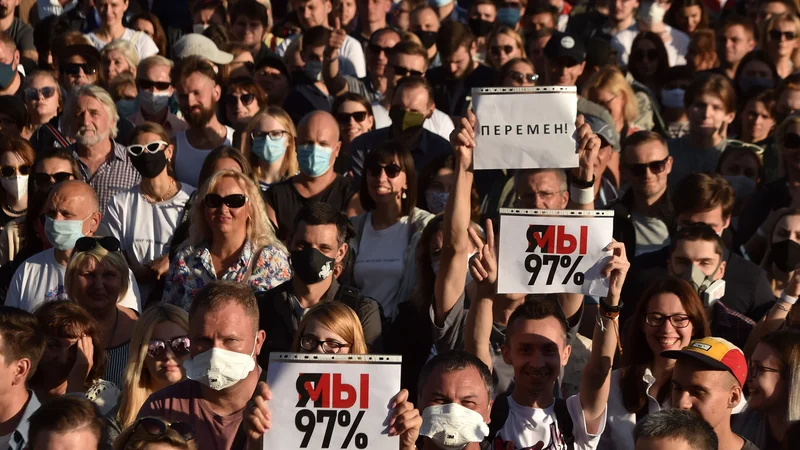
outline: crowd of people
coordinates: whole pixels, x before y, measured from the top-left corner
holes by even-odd
[[[800,437],[800,306],[800,189],[800,55],[800,1],[773,0],[0,0],[0,340],[0,450],[260,450],[277,414],[267,377],[271,353],[401,354],[400,392],[387,392],[386,433],[397,438],[399,449],[532,450],[789,450]],[[500,208],[613,211],[613,232],[599,276],[609,288],[607,295],[498,293]],[[577,87],[574,147],[551,150],[576,154],[577,167],[474,170],[475,152],[503,150],[478,147],[472,88],[527,88],[537,86]],[[536,107],[536,92],[516,90]]]

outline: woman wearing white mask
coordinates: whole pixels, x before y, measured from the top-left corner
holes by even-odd
[[[258,181],[261,190],[265,192],[274,184],[287,179],[297,174],[299,170],[295,140],[297,133],[291,118],[284,110],[276,106],[269,106],[254,116],[251,120],[242,137],[242,145],[241,150],[253,167],[255,177]]]
[[[170,100],[174,92],[171,81],[171,73],[174,63],[168,59],[157,55],[142,60],[138,66],[136,80],[138,91],[138,97],[139,111],[129,118],[136,126],[141,125],[146,122],[156,123],[164,127],[171,139],[188,127],[185,121],[171,112],[169,106]]]
[[[151,38],[147,34],[127,28],[123,24],[123,19],[129,5],[129,0],[95,0],[95,7],[99,15],[100,21],[100,29],[86,35],[94,47],[101,51],[111,41],[119,39],[129,41],[133,44],[141,59],[158,54],[158,48]]]
[[[0,182],[2,186],[2,204],[0,210],[0,231],[11,220],[25,215],[28,205],[28,180],[31,168],[35,160],[35,152],[28,142],[20,138],[1,136],[0,141]]]

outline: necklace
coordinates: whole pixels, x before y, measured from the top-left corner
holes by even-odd
[[[142,193],[145,198],[149,203],[153,204],[162,202],[174,196],[177,192],[177,183],[174,178],[170,178],[171,183],[166,192],[163,196],[159,198],[151,195],[144,192],[144,189],[142,189]]]
[[[27,208],[23,209],[19,211],[13,209],[9,206],[5,204],[4,209],[12,215],[17,216],[21,216],[26,214]]]

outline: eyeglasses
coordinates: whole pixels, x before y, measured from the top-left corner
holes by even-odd
[[[649,162],[650,163],[630,164],[626,165],[628,169],[634,176],[641,177],[646,175],[646,171],[649,169],[651,173],[655,174],[659,174],[663,172],[666,168],[667,163],[669,159],[669,156],[662,160]]]
[[[786,134],[783,140],[783,147],[787,149],[796,149],[800,148],[800,135],[794,132],[790,132]]]
[[[79,76],[81,71],[86,75],[93,75],[97,73],[97,69],[94,67],[87,64],[68,63],[60,66],[60,72],[65,73],[72,76]]]
[[[521,195],[517,195],[517,200],[527,203],[535,203],[537,199],[541,199],[545,201],[545,202],[550,200],[556,195],[565,191],[561,190],[556,192],[546,191],[536,191],[528,193]]]
[[[424,75],[423,72],[418,71],[409,69],[398,65],[393,65],[395,75],[400,77],[413,76],[418,76],[420,77]]]
[[[0,175],[4,178],[10,178],[14,176],[18,173],[22,176],[27,176],[30,172],[31,166],[24,165],[19,167],[9,166],[4,166],[0,168]]]
[[[314,334],[306,334],[300,337],[300,347],[307,351],[312,351],[321,346],[322,346],[323,353],[339,353],[341,348],[346,348],[350,347],[350,344],[344,344],[331,339],[325,340],[319,340]]]
[[[779,30],[775,29],[770,31],[769,34],[770,39],[776,41],[781,41],[783,36],[789,41],[794,40],[798,35],[794,32],[783,32]]]
[[[367,169],[369,175],[376,177],[380,176],[381,172],[385,172],[388,178],[395,178],[402,172],[402,168],[398,164],[392,163],[387,165],[383,165],[376,163],[371,165]]]
[[[246,107],[251,105],[256,99],[255,94],[246,93],[248,94],[243,94],[239,96],[233,94],[229,94],[226,98],[226,103],[231,106],[235,106],[239,101]]]
[[[24,91],[25,98],[30,101],[37,100],[39,99],[40,93],[43,98],[48,99],[52,97],[56,94],[56,87],[45,87],[41,89],[34,88],[30,88],[26,88]]]
[[[691,323],[689,316],[685,314],[663,315],[665,314],[655,313],[647,313],[645,316],[645,321],[649,326],[656,327],[660,327],[668,320],[674,328],[685,328]]]
[[[98,245],[106,250],[110,252],[116,252],[120,250],[120,243],[118,239],[112,236],[108,236],[99,238],[91,237],[82,237],[77,240],[74,247],[77,252],[86,252],[95,249]]]
[[[372,43],[368,43],[368,50],[372,53],[376,55],[378,55],[382,52],[388,55],[388,52],[393,48],[391,47],[383,47],[379,45]]]
[[[349,124],[352,117],[356,122],[363,122],[367,117],[367,111],[358,111],[351,113],[346,113],[342,112],[335,115],[339,124]]]
[[[490,49],[491,53],[495,56],[501,56],[501,52],[503,54],[511,54],[515,48],[511,45],[502,45],[504,46],[496,45],[492,45]]]
[[[167,348],[169,348],[176,357],[182,357],[188,355],[190,350],[190,340],[188,336],[180,336],[169,340],[151,339],[148,345],[147,354],[150,358],[157,360],[162,360],[166,358]]]
[[[234,194],[223,197],[217,194],[211,193],[204,196],[204,203],[207,208],[220,208],[223,204],[230,208],[235,209],[243,207],[248,200],[247,196],[240,194]]]
[[[729,139],[726,144],[726,148],[745,149],[749,149],[757,155],[762,155],[765,151],[763,147],[753,144],[748,143],[735,139]]]
[[[762,365],[757,363],[751,362],[748,368],[748,373],[751,378],[755,378],[759,376],[759,374],[764,373],[780,373],[781,371],[777,369],[766,367]]]
[[[142,145],[137,144],[128,146],[127,149],[129,154],[135,156],[139,156],[145,152],[149,153],[154,154],[165,149],[169,144],[164,141],[155,141],[150,143]]]
[[[510,78],[514,81],[521,84],[528,83],[534,83],[538,80],[539,76],[538,74],[528,73],[524,73],[516,71],[509,71],[507,75]]]
[[[153,417],[145,417],[137,420],[133,430],[143,430],[153,436],[161,436],[166,433],[168,428],[173,430],[185,441],[190,441],[195,439],[195,432],[191,425],[184,422],[178,422],[168,423],[160,419]]]
[[[138,88],[144,90],[154,90],[163,91],[168,90],[171,85],[171,82],[162,82],[154,81],[143,79],[137,79],[136,82]]]
[[[644,60],[653,61],[657,60],[658,56],[658,52],[654,49],[650,49],[648,50],[638,50],[632,53],[631,59],[640,59]]]
[[[256,140],[256,139],[269,137],[270,139],[275,140],[279,139],[285,135],[289,133],[284,130],[272,130],[270,131],[261,132],[259,131],[252,131],[251,136],[252,140]]]
[[[64,172],[60,172],[52,174],[48,174],[42,172],[33,174],[33,180],[34,184],[38,187],[48,187],[73,179],[74,175],[72,173]]]

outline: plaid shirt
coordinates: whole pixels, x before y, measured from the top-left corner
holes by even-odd
[[[712,335],[726,339],[740,348],[744,348],[746,342],[756,324],[752,319],[738,312],[727,307],[720,301],[715,303],[709,316]]]
[[[127,153],[127,148],[112,139],[113,151],[109,158],[102,164],[94,174],[90,174],[88,168],[78,156],[76,143],[70,147],[79,166],[83,180],[89,184],[96,191],[103,215],[110,200],[118,193],[139,184],[141,180],[141,176],[132,165]]]

